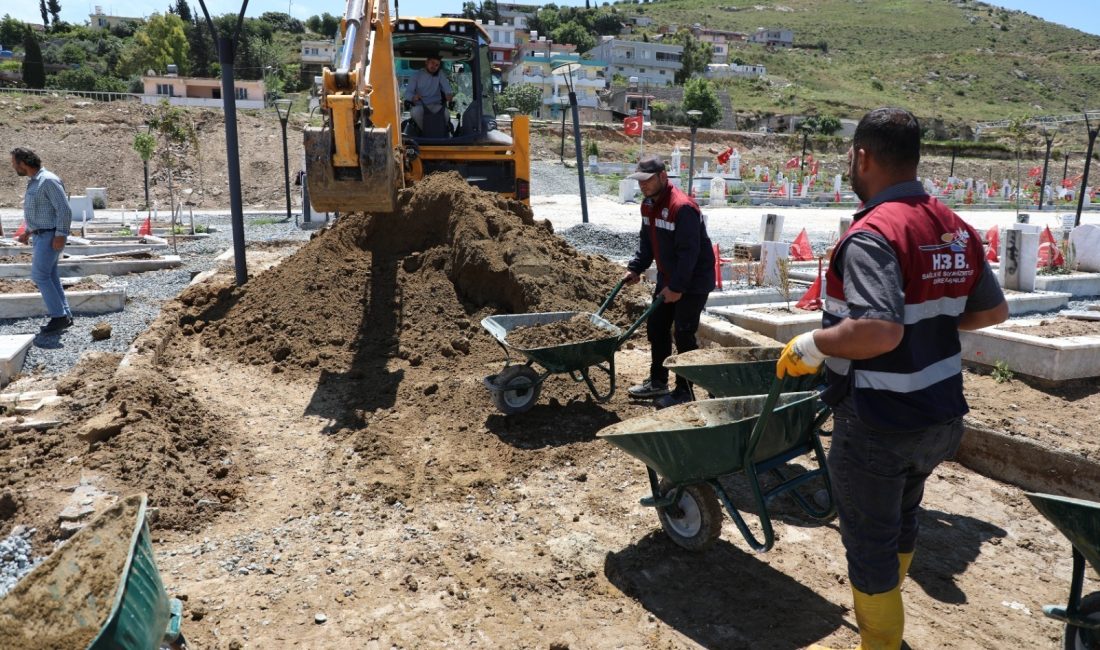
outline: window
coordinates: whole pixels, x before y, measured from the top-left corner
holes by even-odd
[[[174,96],[174,88],[172,84],[159,84],[159,82],[156,86],[156,94],[161,95]]]
[[[666,71],[662,69],[662,70],[659,71],[659,74],[662,75],[662,76],[666,74]]]
[[[248,100],[248,92],[247,88],[235,87],[235,93],[236,99],[241,100]]]
[[[639,68],[639,72],[641,73],[645,73],[646,71],[646,69],[644,68]]]

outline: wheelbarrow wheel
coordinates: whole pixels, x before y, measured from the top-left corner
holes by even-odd
[[[541,384],[537,371],[526,365],[514,365],[506,367],[497,377],[495,383],[499,389],[492,391],[492,400],[497,409],[508,416],[523,413],[531,409],[537,400],[541,390]]]
[[[1063,647],[1067,650],[1100,650],[1100,631],[1066,624],[1064,632],[1064,642]],[[1078,610],[1080,616],[1095,620],[1100,619],[1100,592],[1094,592],[1081,599]]]
[[[671,506],[658,508],[658,515],[663,529],[676,544],[689,551],[700,551],[711,545],[720,536],[723,514],[720,503],[712,488],[705,484],[692,484],[684,487],[679,502]],[[667,494],[676,488],[666,479],[662,479],[659,488],[662,495]]]

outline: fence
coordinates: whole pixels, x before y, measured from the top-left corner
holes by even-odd
[[[82,97],[99,101],[141,101],[143,95],[131,93],[52,89],[37,89],[0,87],[0,94],[19,94],[64,97]]]

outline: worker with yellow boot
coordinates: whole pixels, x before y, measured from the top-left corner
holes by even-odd
[[[861,118],[848,153],[850,184],[863,203],[846,235],[835,245],[826,277],[822,328],[795,337],[786,346],[777,365],[778,377],[815,373],[825,363],[827,382],[821,398],[833,408],[834,428],[827,460],[837,506],[862,650],[900,649],[905,624],[900,586],[913,558],[918,528],[917,515],[927,477],[940,462],[954,454],[963,433],[962,416],[969,410],[963,395],[959,332],[1004,322],[1009,312],[1003,294],[985,258],[981,236],[946,206],[926,194],[917,178],[921,130],[916,117],[901,108],[879,108]]]

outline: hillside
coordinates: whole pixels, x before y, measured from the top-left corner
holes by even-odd
[[[618,12],[642,13],[660,24],[704,25],[708,28],[751,33],[760,27],[793,29],[796,49],[771,51],[760,45],[739,42],[731,47],[730,58],[767,66],[768,80],[742,80],[731,83],[731,93],[737,109],[767,113],[817,113],[856,117],[868,108],[888,104],[902,105],[922,116],[955,123],[1074,112],[1100,104],[1100,37],[1050,23],[1025,13],[967,0],[654,0],[643,5],[617,4]],[[827,49],[797,47],[824,44]]]

